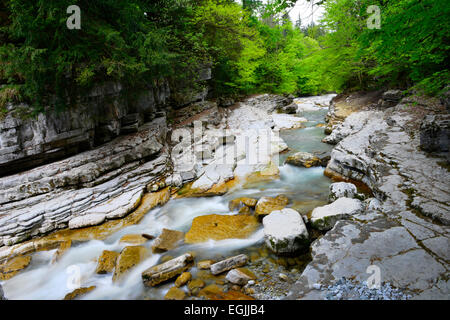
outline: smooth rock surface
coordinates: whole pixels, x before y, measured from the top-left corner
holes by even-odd
[[[335,182],[337,183],[332,183],[329,188],[329,193],[328,200],[330,203],[333,202],[339,198],[345,197],[346,198],[354,198],[354,197],[357,193],[357,189],[355,185],[351,183],[341,182]]]
[[[248,261],[248,257],[244,254],[239,254],[241,255],[234,256],[218,262],[211,265],[211,273],[214,275],[220,274],[220,273],[231,270],[231,269],[244,266]]]
[[[263,218],[265,241],[266,245],[275,253],[280,254],[293,253],[301,249],[305,249],[309,243],[308,239],[309,235],[305,224],[300,214],[296,211],[290,208],[286,208],[281,210],[273,211],[268,215]]]
[[[182,274],[184,272],[189,269],[192,264],[194,258],[189,252],[178,257],[168,261],[162,264],[154,266],[146,270],[142,274],[142,278],[145,286],[155,286],[161,283],[171,279],[178,275]]]
[[[337,221],[341,219],[345,219],[362,212],[364,208],[362,202],[356,199],[342,197],[338,199],[331,204],[316,208],[312,211],[310,221],[312,225],[316,228],[320,230],[328,230],[332,228]]]

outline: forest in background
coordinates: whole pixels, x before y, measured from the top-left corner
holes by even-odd
[[[119,81],[127,88],[141,88],[163,77],[175,82],[193,78],[200,65],[212,63],[212,91],[215,97],[240,94],[265,93],[292,94],[299,96],[358,90],[368,90],[391,87],[416,90],[429,95],[437,95],[449,84],[449,27],[450,7],[446,1],[429,0],[319,0],[325,12],[321,23],[302,27],[300,21],[291,21],[287,12],[295,4],[296,0],[273,0],[268,3],[257,0],[244,0],[243,4],[230,0],[88,0],[1,0],[0,5],[0,108],[4,109],[7,102],[27,102],[39,111],[56,96],[56,104],[67,105],[67,97],[76,96],[102,82],[112,80]],[[66,8],[74,3],[81,8],[81,30],[71,30],[66,27]],[[366,9],[372,5],[378,5],[381,13],[381,28],[368,29],[367,22],[371,15]]]

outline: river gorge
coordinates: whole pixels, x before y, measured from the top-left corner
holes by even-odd
[[[295,98],[270,95],[256,95],[224,108],[207,101],[179,113],[187,116],[168,121],[165,115],[145,122],[135,133],[122,135],[94,149],[1,178],[0,240],[0,283],[6,298],[11,299],[375,299],[448,299],[449,233],[449,174],[445,149],[431,155],[421,149],[420,118],[406,107],[417,97],[392,98],[392,92]],[[252,151],[257,153],[257,161],[248,161]],[[189,135],[189,141],[179,139],[184,133]],[[436,106],[437,118],[443,106]],[[195,136],[199,125],[203,135]],[[216,273],[223,264],[232,264]],[[434,101],[418,101],[426,106]]]

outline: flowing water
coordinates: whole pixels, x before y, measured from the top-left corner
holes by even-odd
[[[316,106],[313,110],[303,112],[302,116],[310,120],[305,124],[305,128],[282,131],[281,136],[291,149],[288,153],[280,155],[280,178],[272,181],[247,183],[220,197],[172,199],[162,207],[153,208],[138,224],[125,227],[104,240],[93,240],[74,244],[55,264],[50,263],[56,250],[33,253],[31,265],[11,279],[2,283],[6,296],[10,299],[60,299],[78,287],[97,286],[94,290],[81,298],[86,299],[162,299],[173,283],[164,284],[155,288],[144,288],[140,274],[146,269],[158,263],[163,256],[175,256],[190,251],[195,252],[197,259],[221,259],[238,253],[260,252],[264,249],[262,227],[247,239],[234,239],[215,241],[192,245],[183,245],[174,250],[161,254],[154,254],[129,271],[118,283],[113,283],[111,274],[100,275],[95,273],[98,258],[104,250],[120,252],[127,244],[118,242],[125,234],[158,234],[165,228],[187,232],[194,218],[205,214],[218,214],[229,215],[228,202],[233,199],[242,196],[257,198],[265,196],[287,195],[291,201],[289,206],[304,214],[316,207],[325,204],[328,194],[328,188],[331,181],[323,175],[324,168],[318,167],[306,169],[283,164],[288,155],[298,151],[315,152],[329,151],[332,147],[320,142],[324,136],[322,128],[315,126],[323,121],[328,108],[320,108]],[[194,277],[201,272],[194,267],[190,270]],[[143,245],[151,248],[152,240]],[[271,255],[266,255],[268,260]]]

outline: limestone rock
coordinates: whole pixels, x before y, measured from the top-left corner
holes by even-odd
[[[264,232],[266,245],[275,253],[280,254],[293,253],[307,247],[309,243],[309,235],[305,224],[300,214],[296,211],[290,208],[286,208],[281,210],[274,211],[263,218]]]
[[[71,219],[69,222],[69,228],[72,229],[82,228],[85,227],[98,225],[102,223],[106,220],[106,215],[104,214],[90,214],[88,215],[81,216]]]
[[[171,287],[168,291],[164,297],[164,299],[169,300],[184,300],[185,296],[186,298],[186,293],[182,290],[176,287]]]
[[[99,257],[97,265],[96,272],[98,274],[103,274],[110,273],[114,270],[119,253],[112,251],[104,250],[101,256]]]
[[[64,300],[74,300],[78,298],[83,295],[87,294],[88,293],[96,288],[96,286],[92,286],[88,287],[85,287],[76,289],[70,293],[67,294],[64,298]]]
[[[198,243],[210,240],[220,240],[236,238],[241,239],[246,238],[254,232],[255,232],[259,224],[256,218],[252,216],[242,215],[218,215],[215,214],[211,215],[205,215],[194,218],[190,230],[186,233],[185,240],[186,243]]]
[[[274,198],[268,197],[261,197],[258,201],[255,208],[255,215],[258,217],[264,216],[269,214],[273,211],[282,209],[287,205],[289,201],[287,197],[283,195],[278,196]]]
[[[150,256],[150,252],[146,247],[140,246],[126,246],[121,252],[117,259],[113,277],[113,281],[117,281],[125,275],[128,271],[128,270],[132,268],[141,262],[145,259]]]
[[[176,287],[180,287],[184,285],[192,279],[192,276],[190,272],[183,272],[175,281],[175,285]]]
[[[231,270],[231,269],[244,266],[248,261],[248,256],[244,254],[239,254],[241,255],[234,256],[218,262],[214,264],[211,265],[211,273],[214,275],[220,274],[220,273]]]
[[[177,247],[183,239],[184,237],[184,233],[176,230],[165,229],[164,227],[161,234],[154,240],[152,247],[153,253],[163,252],[166,251],[171,250]]]
[[[332,228],[339,219],[345,219],[361,212],[364,208],[361,201],[356,199],[347,198],[343,197],[338,199],[331,204],[316,208],[312,212],[310,221],[314,227],[320,230],[328,230]]]
[[[317,157],[312,154],[305,152],[299,152],[295,154],[290,156],[286,159],[286,163],[291,164],[297,166],[302,166],[308,168],[315,166],[321,166],[322,161]]]
[[[142,273],[142,278],[145,286],[155,286],[161,283],[171,279],[181,274],[190,268],[194,259],[191,253],[186,253],[174,259],[168,261],[164,263],[150,268],[146,270]]]
[[[0,280],[4,281],[9,279],[16,275],[17,273],[26,268],[30,264],[31,260],[31,256],[18,256],[11,259],[10,259],[1,265],[0,266]]]
[[[229,271],[226,276],[226,280],[234,284],[240,285],[242,286],[247,284],[249,280],[254,280],[256,279],[255,275],[248,270],[243,268],[237,268]]]
[[[333,202],[339,198],[345,197],[348,198],[354,198],[357,193],[357,189],[355,185],[351,183],[341,182],[335,182],[337,183],[332,183],[329,188],[329,194],[328,199],[329,203]]]

